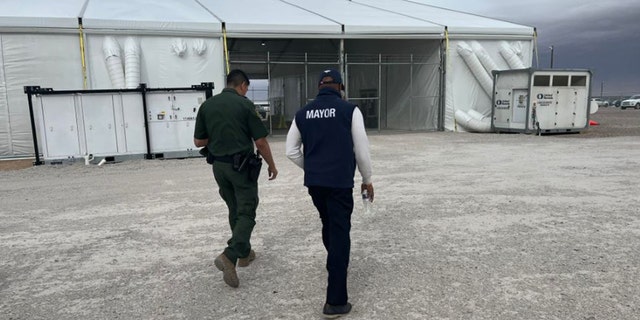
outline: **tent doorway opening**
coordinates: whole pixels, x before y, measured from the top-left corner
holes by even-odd
[[[271,134],[286,134],[296,112],[316,97],[319,74],[324,70],[331,68],[343,71],[346,98],[359,106],[364,118],[366,128],[370,130],[397,130],[430,131],[443,130],[439,124],[442,116],[442,65],[440,40],[345,40],[342,46],[339,39],[271,39],[267,40],[251,39],[229,39],[230,69],[243,69],[249,76],[255,91],[250,96]],[[266,101],[264,96],[255,92],[266,93]]]

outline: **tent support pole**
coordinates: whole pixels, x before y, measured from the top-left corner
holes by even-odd
[[[440,50],[439,75],[438,102],[438,131],[445,131],[445,116],[446,100],[445,93],[446,95],[445,85],[445,75],[446,71],[445,67],[446,63],[446,52],[441,41]]]
[[[533,39],[534,48],[536,64],[536,68],[540,67],[539,66],[538,46],[537,39],[538,38],[537,34],[537,30],[538,29],[534,28]]]
[[[377,100],[377,131],[380,132],[381,130],[381,105],[382,99],[381,101],[382,85],[382,54],[379,54],[378,65],[378,81]],[[410,111],[411,109],[411,99],[410,101]],[[411,75],[411,80],[409,81],[412,81],[412,77]]]
[[[37,134],[35,123],[35,117],[34,113],[32,97],[33,91],[38,89],[41,87],[25,86],[23,91],[27,94],[30,118],[30,122],[31,126],[35,157],[35,161],[33,164],[36,166],[44,164],[40,159]]]
[[[140,83],[138,90],[140,90],[142,102],[144,117],[145,138],[146,142],[146,151],[145,159],[151,159],[153,158],[151,153],[150,138],[148,115],[148,111],[146,98],[147,88],[146,83]]]
[[[345,72],[346,71],[344,55],[345,55],[344,39],[340,39],[340,43],[339,50],[340,50],[339,55],[339,63],[340,73],[344,75],[347,80]]]
[[[272,100],[271,95],[271,89],[269,88],[268,94],[269,106],[270,110],[269,112],[270,114],[268,118],[269,118],[269,131],[270,135],[273,135],[273,113],[275,106],[275,102],[273,106],[270,104],[276,100]],[[267,51],[267,75],[269,87],[271,84],[271,68],[270,51]]]
[[[224,22],[222,24],[223,40],[224,52],[225,58],[226,74],[228,75],[230,71],[229,56],[227,40],[226,26]]]
[[[87,76],[86,55],[85,44],[83,28],[82,19],[80,16],[78,19],[79,41],[80,49],[81,61],[82,69],[83,85],[83,89],[87,90]]]
[[[443,69],[443,73],[442,71],[443,76],[442,80],[444,81],[443,87],[443,94],[444,98],[442,112],[444,118],[446,107],[446,73],[448,69],[449,53],[450,50],[449,45],[449,37],[448,28],[446,25],[444,31],[445,39],[445,43],[444,62],[442,63]],[[458,132],[457,127],[457,122],[454,115],[453,117],[454,127],[454,132]],[[455,104],[452,104],[452,111],[455,116]]]
[[[305,69],[305,73],[304,77],[305,81],[304,95],[305,99],[305,105],[310,100],[309,97],[308,87],[310,86],[306,83],[307,79],[309,79],[308,60],[308,54],[309,53],[305,52],[305,65],[304,63]]]

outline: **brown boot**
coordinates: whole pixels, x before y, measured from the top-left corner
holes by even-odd
[[[215,265],[219,270],[223,272],[223,279],[226,284],[232,287],[237,288],[239,285],[239,279],[236,272],[235,266],[222,252],[214,261]]]
[[[252,261],[255,260],[256,256],[254,250],[250,250],[250,252],[248,256],[244,258],[239,258],[237,264],[238,267],[245,267],[249,266]]]

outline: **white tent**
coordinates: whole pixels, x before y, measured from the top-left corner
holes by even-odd
[[[497,69],[531,66],[535,41],[533,28],[431,6],[421,2],[405,0],[326,0],[321,2],[302,0],[240,0],[229,2],[210,0],[68,0],[62,1],[28,0],[20,1],[0,0],[0,158],[33,156],[32,136],[24,86],[35,85],[57,89],[99,89],[133,86],[137,81],[152,87],[179,87],[206,82],[215,82],[217,92],[223,87],[224,75],[228,67],[246,69],[253,78],[269,79],[273,129],[285,129],[292,113],[315,94],[316,76],[325,67],[336,67],[345,72],[348,97],[360,104],[368,118],[368,127],[382,129],[427,130],[466,130],[455,119],[456,112],[474,110],[483,117],[491,111],[484,73]]]

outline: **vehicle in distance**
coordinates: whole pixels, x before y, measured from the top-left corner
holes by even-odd
[[[597,103],[598,107],[608,107],[609,105],[608,101],[604,100],[601,98],[592,98],[592,101]]]
[[[622,109],[631,108],[640,109],[640,94],[636,95],[634,95],[629,98],[622,101],[620,105],[621,110]]]

